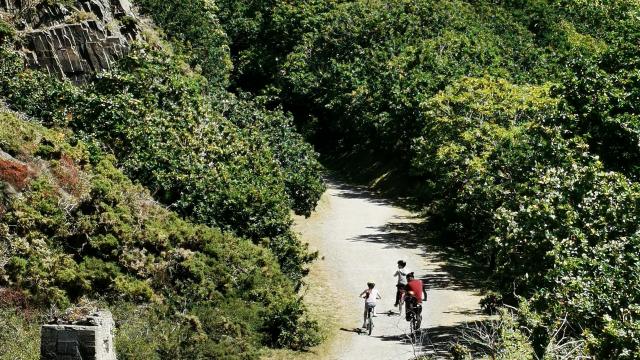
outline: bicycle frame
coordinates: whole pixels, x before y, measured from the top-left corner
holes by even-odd
[[[412,333],[415,331],[420,329],[422,318],[422,308],[421,304],[417,304],[415,300],[406,303],[406,318],[410,323],[410,328]]]
[[[366,323],[367,327],[368,335],[371,335],[373,327],[373,318],[372,314],[374,310],[374,307],[368,307],[367,310],[367,318]]]

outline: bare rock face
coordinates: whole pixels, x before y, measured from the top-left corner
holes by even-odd
[[[59,4],[53,5],[37,5],[27,9],[27,0],[0,0],[0,11],[13,17],[20,33],[24,38],[22,51],[29,67],[42,69],[53,75],[80,83],[85,81],[94,73],[111,68],[116,60],[126,54],[132,41],[138,37],[139,28],[129,0],[87,0],[77,1],[73,7],[66,7]]]

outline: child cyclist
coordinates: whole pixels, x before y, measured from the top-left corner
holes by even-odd
[[[367,283],[367,288],[359,296],[365,299],[364,315],[363,326],[361,326],[365,329],[366,325],[367,315],[370,308],[374,315],[375,313],[375,308],[378,299],[382,299],[377,289],[375,289],[375,283],[371,281]]]
[[[396,284],[397,289],[395,302],[394,306],[398,307],[401,300],[402,293],[404,292],[407,282],[406,276],[410,271],[406,267],[406,263],[404,260],[400,260],[396,263],[398,264],[398,268],[393,276],[397,278],[397,286]]]

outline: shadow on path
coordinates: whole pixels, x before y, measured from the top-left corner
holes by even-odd
[[[428,328],[423,328],[413,334],[407,333],[392,335],[385,335],[371,336],[382,341],[391,342],[396,342],[412,346],[414,354],[427,355],[431,359],[451,359],[451,349],[453,345],[463,343],[470,352],[472,358],[479,358],[490,353],[490,342],[493,340],[491,331],[479,332],[476,329],[488,329],[489,320],[482,322],[465,322],[450,326],[436,326]],[[485,337],[477,337],[481,333]],[[469,334],[476,334],[476,336],[469,336]]]
[[[355,241],[364,241],[382,244],[387,248],[405,248],[409,249],[424,248],[424,241],[420,233],[421,224],[417,221],[422,221],[422,218],[418,216],[396,216],[393,221],[382,226],[374,227],[369,227],[372,233],[360,235],[351,239]]]
[[[367,186],[348,184],[331,177],[324,177],[324,181],[331,187],[340,191],[337,195],[339,197],[349,199],[363,199],[375,204],[386,205],[408,208],[415,207],[415,204],[411,202],[411,199],[407,197],[401,198],[390,199],[379,193],[370,190]]]
[[[371,233],[359,235],[348,240],[355,241],[363,241],[381,244],[386,248],[421,249],[424,257],[428,258],[430,262],[439,264],[438,269],[420,277],[430,289],[467,290],[481,289],[486,287],[488,279],[484,267],[478,263],[473,262],[463,256],[453,248],[444,246],[447,242],[443,239],[438,239],[434,232],[428,230],[423,217],[419,215],[411,215],[409,216],[397,216],[390,222],[382,226],[370,227]],[[397,206],[401,206],[402,200],[397,203],[380,197],[363,186],[347,184],[328,177],[326,181],[339,190],[338,197],[364,199],[377,204]]]
[[[365,332],[365,330],[361,328],[347,328],[341,327],[339,330],[346,332],[350,332],[354,333],[361,334]]]
[[[428,258],[430,262],[438,264],[438,268],[420,277],[430,289],[469,290],[481,289],[486,286],[487,278],[485,271],[480,264],[474,263],[456,253],[453,249],[437,244],[432,233],[427,230],[420,216],[409,216],[407,217],[398,217],[383,226],[371,227],[371,233],[357,236],[348,240],[355,241],[363,241],[381,244],[388,248],[421,249],[424,257]]]
[[[474,359],[486,356],[492,352],[491,349],[495,347],[495,342],[497,339],[497,333],[491,325],[491,320],[468,322],[461,323],[453,326],[440,326],[422,329],[417,337],[416,344],[420,349],[420,353],[439,359],[444,358],[448,359],[451,358],[451,349],[454,344],[463,344],[470,352],[471,357]]]
[[[481,266],[460,255],[452,248],[445,246],[445,242],[435,236],[424,224],[424,218],[417,215],[396,216],[384,225],[368,227],[368,233],[346,239],[353,242],[366,242],[378,244],[385,248],[417,250],[430,264],[435,264],[434,268],[430,268],[426,274],[416,273],[425,283],[429,290],[478,290],[486,287],[486,275]],[[386,342],[395,342],[407,345],[413,345],[412,349],[414,353],[426,354],[438,359],[443,358],[450,358],[450,347],[457,342],[460,335],[469,332],[476,322],[464,322],[449,326],[435,326],[422,329],[413,336],[407,333],[402,333],[393,335],[375,334],[371,337]],[[349,185],[333,179],[326,179],[338,191],[336,196],[349,199],[364,199],[370,203],[402,207],[402,201],[396,202],[385,199],[370,191],[366,187]],[[448,314],[457,314],[472,317],[482,315],[479,310],[450,310],[442,312]],[[343,327],[339,330],[346,332],[361,333],[361,329],[351,329]],[[391,316],[397,314],[390,310],[386,315]],[[481,350],[475,350],[474,354],[481,354]]]

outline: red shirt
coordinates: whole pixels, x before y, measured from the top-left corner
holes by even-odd
[[[408,290],[413,291],[415,297],[416,297],[418,305],[419,304],[421,304],[423,300],[423,284],[422,280],[414,279],[410,281],[409,281],[405,288]]]

